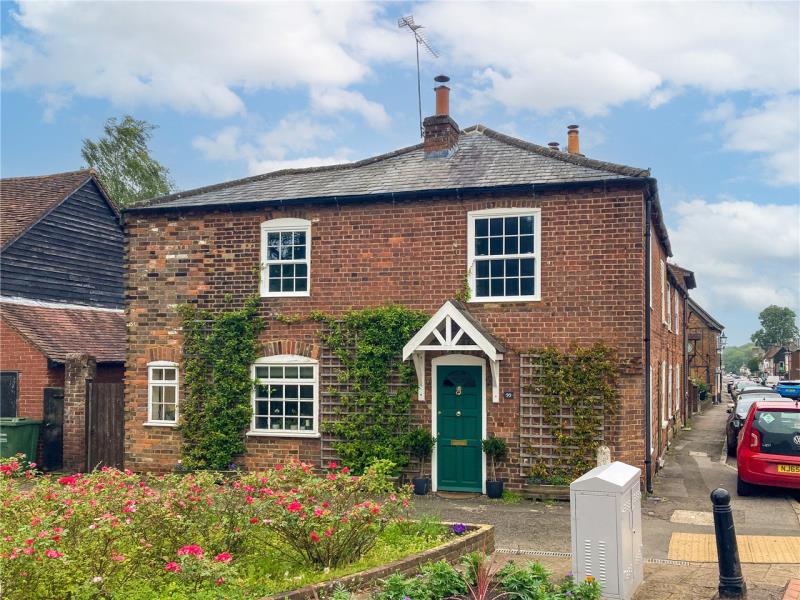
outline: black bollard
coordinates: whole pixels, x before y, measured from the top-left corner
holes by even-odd
[[[710,495],[713,506],[713,511],[719,570],[719,598],[744,598],[746,594],[746,586],[742,573],[730,501],[730,493],[722,488],[717,488]]]

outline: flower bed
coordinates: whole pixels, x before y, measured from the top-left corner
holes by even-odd
[[[257,598],[354,573],[441,545],[455,536],[449,528],[437,522],[406,522],[409,489],[395,490],[387,478],[387,465],[376,465],[359,478],[332,464],[321,473],[298,461],[261,474],[248,474],[231,481],[218,482],[218,475],[207,473],[150,478],[111,469],[63,477],[12,477],[25,469],[5,469],[0,484],[0,575],[5,598],[22,598]]]

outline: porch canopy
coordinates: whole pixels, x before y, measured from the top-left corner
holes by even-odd
[[[403,360],[413,358],[418,380],[418,396],[420,401],[425,401],[425,351],[449,352],[482,351],[487,357],[491,368],[492,402],[499,403],[499,361],[503,359],[505,347],[482,326],[460,301],[448,300],[413,337],[403,348]]]

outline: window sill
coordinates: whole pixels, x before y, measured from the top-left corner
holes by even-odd
[[[157,422],[147,421],[142,425],[149,427],[160,427],[175,428],[179,425],[177,423],[165,422]]]
[[[541,302],[541,296],[526,296],[524,297],[473,297],[469,299],[468,303],[495,304],[530,302]]]
[[[245,434],[249,437],[268,437],[291,438],[308,438],[313,439],[322,437],[319,432],[309,432],[305,433],[301,432],[285,431],[266,431],[250,430]]]
[[[310,292],[266,292],[263,291],[260,293],[260,297],[265,298],[278,298],[301,297],[310,297]]]

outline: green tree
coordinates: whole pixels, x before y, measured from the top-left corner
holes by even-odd
[[[770,346],[778,344],[787,344],[797,339],[800,335],[796,322],[796,314],[789,307],[780,307],[775,305],[771,305],[759,313],[759,319],[762,327],[751,336],[751,340],[758,346],[766,351]]]
[[[740,346],[734,346],[726,347],[723,353],[723,367],[728,372],[737,373],[743,365],[753,371],[757,371],[760,358],[763,354],[761,349],[751,343],[747,343]]]
[[[140,201],[170,193],[174,187],[167,168],[151,157],[148,143],[156,126],[142,120],[138,120],[126,114],[120,123],[116,118],[109,118],[104,125],[105,135],[96,141],[84,139],[81,154],[86,163],[97,172],[115,203],[121,207],[130,206]]]

